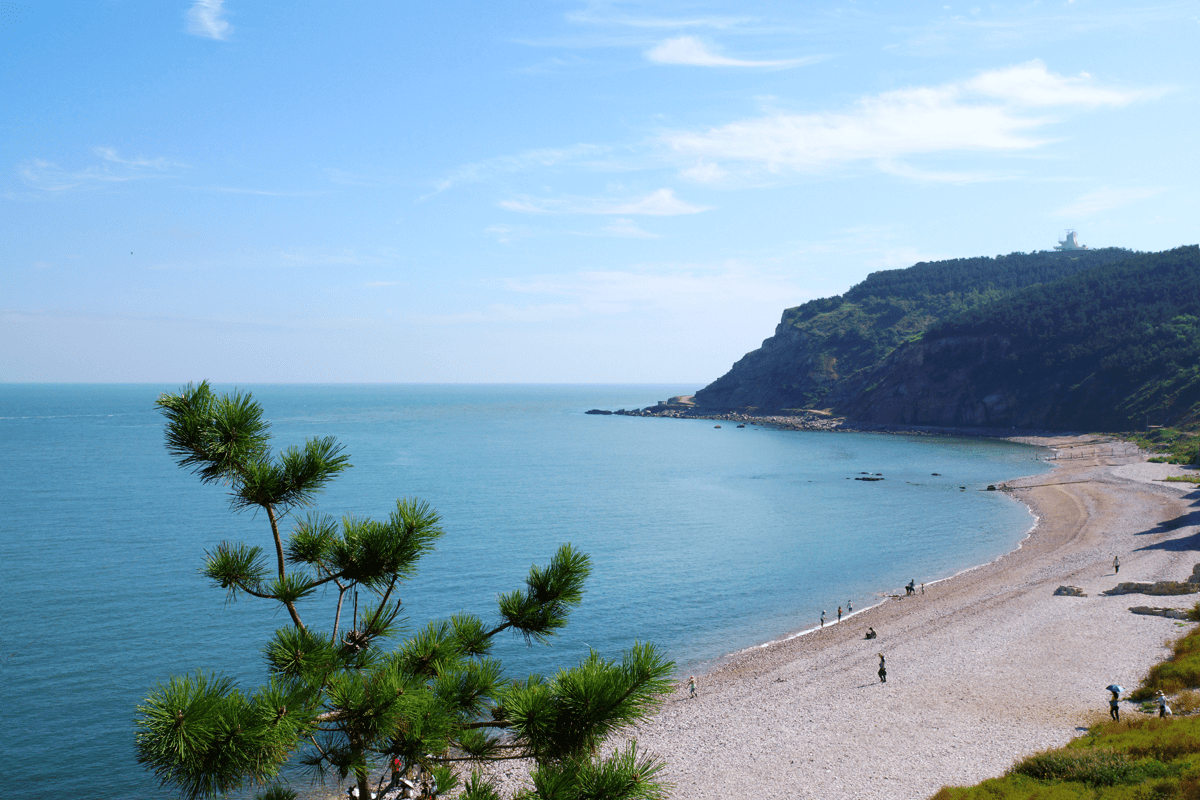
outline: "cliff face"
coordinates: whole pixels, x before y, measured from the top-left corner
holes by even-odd
[[[761,347],[745,355],[722,377],[696,394],[694,402],[707,408],[771,410],[802,407],[824,403],[831,392],[840,386],[836,360],[824,351],[827,338],[792,326],[786,311],[773,336],[763,342]]]

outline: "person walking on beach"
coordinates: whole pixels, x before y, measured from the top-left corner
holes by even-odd
[[[826,617],[826,611],[822,610],[820,618],[820,627],[823,628],[825,623]]]
[[[885,658],[883,654],[878,653],[880,661],[879,666],[878,673],[881,683],[886,683],[886,679],[887,675]]]
[[[689,677],[688,684],[689,694],[689,698],[696,698],[696,677],[693,675]]]
[[[1119,556],[1114,556],[1113,563],[1114,574],[1119,574],[1119,569],[1120,565]]]
[[[839,606],[837,612],[838,622],[840,622],[842,618],[843,612],[843,610],[841,606]]]
[[[925,585],[923,582],[921,585],[921,589],[920,593],[923,595],[925,592]]]
[[[1114,721],[1120,722],[1119,709],[1119,694],[1114,685],[1109,690],[1112,696],[1110,700],[1110,718]]]

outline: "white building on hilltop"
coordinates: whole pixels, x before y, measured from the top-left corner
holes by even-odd
[[[1065,234],[1065,238],[1058,243],[1053,249],[1060,251],[1081,250],[1088,249],[1086,245],[1081,245],[1078,243],[1076,231],[1072,229],[1068,229]]]

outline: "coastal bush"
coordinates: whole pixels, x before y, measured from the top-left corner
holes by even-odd
[[[1179,770],[1152,758],[1138,760],[1131,752],[1121,752],[1111,749],[1080,749],[1068,748],[1048,751],[1031,756],[1015,765],[1010,771],[1041,780],[1068,781],[1081,783],[1094,787],[1141,783],[1148,779],[1165,777]]]
[[[1167,694],[1172,694],[1194,688],[1200,688],[1200,627],[1175,642],[1171,658],[1152,667],[1137,689],[1128,698],[1139,702],[1149,700],[1160,690]]]
[[[443,532],[438,514],[423,501],[399,500],[387,520],[320,515],[292,516],[351,464],[331,436],[273,453],[261,407],[247,394],[215,395],[205,381],[156,402],[166,417],[167,448],[181,468],[191,469],[203,482],[230,486],[232,509],[261,511],[270,528],[268,548],[224,541],[208,553],[202,572],[231,599],[244,595],[276,602],[289,620],[263,648],[270,680],[256,691],[242,692],[230,678],[198,672],[161,683],[139,706],[134,730],[138,762],[190,800],[224,795],[249,786],[265,787],[256,800],[294,800],[296,792],[277,783],[283,764],[295,760],[321,783],[329,774],[356,784],[359,798],[372,796],[371,775],[398,761],[401,771],[419,772],[443,795],[459,786],[458,765],[505,759],[530,759],[533,788],[521,800],[596,796],[618,800],[656,800],[666,793],[658,779],[663,763],[637,751],[635,742],[605,758],[599,752],[601,743],[651,715],[670,691],[673,666],[652,645],[636,644],[615,662],[594,653],[551,678],[504,679],[500,662],[490,655],[494,637],[504,631],[543,644],[563,628],[582,597],[590,559],[565,543],[544,567],[532,566],[522,588],[498,596],[497,620],[490,625],[470,613],[431,623],[397,642],[402,609],[400,591]],[[329,633],[306,625],[300,611],[319,589],[337,599]],[[475,774],[461,796],[465,800],[496,800],[498,792]],[[280,528],[290,516],[295,526],[287,536]]]

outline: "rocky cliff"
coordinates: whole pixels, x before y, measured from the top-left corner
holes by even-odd
[[[1095,251],[1065,259],[1059,254],[1034,254],[918,265],[897,275],[877,273],[842,297],[820,300],[786,311],[774,335],[695,397],[697,407],[767,413],[800,408],[827,408],[857,424],[1032,428],[1052,430],[1128,430],[1149,424],[1178,425],[1200,420],[1200,248],[1191,246],[1161,253],[1137,254],[1119,250]]]

